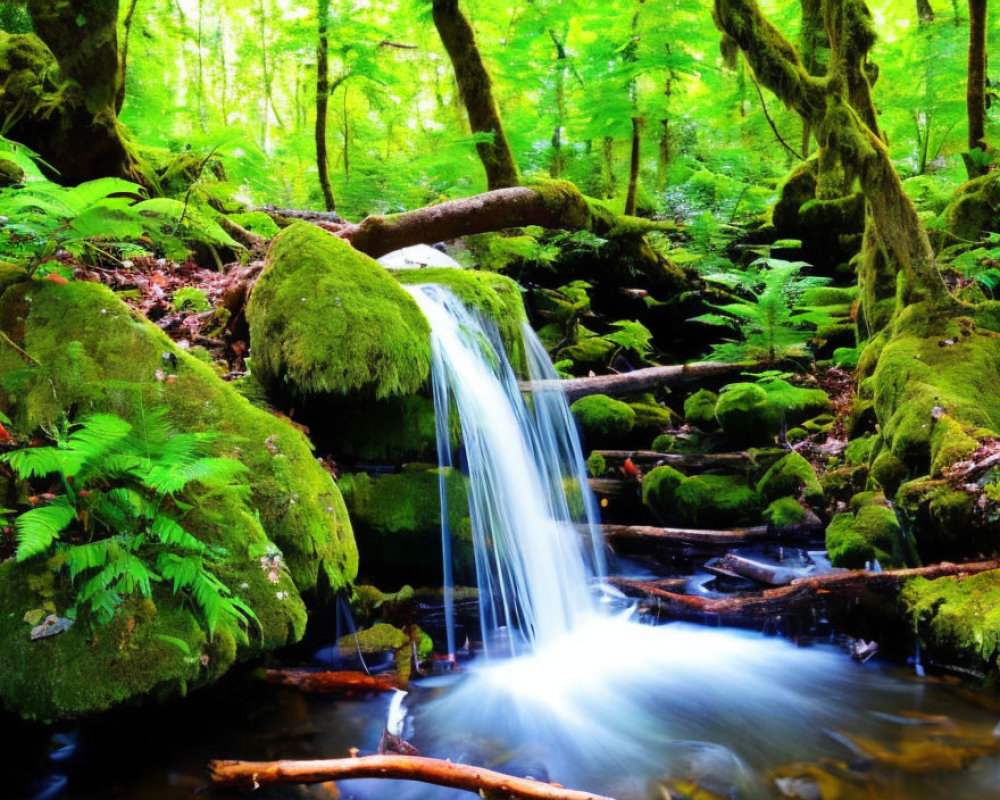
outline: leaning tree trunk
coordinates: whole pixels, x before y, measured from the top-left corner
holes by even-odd
[[[327,139],[327,124],[330,89],[329,78],[329,44],[328,29],[330,0],[318,0],[318,33],[315,144],[318,174],[326,211],[335,211],[335,200],[329,174]]]
[[[458,7],[458,0],[433,0],[433,20],[453,66],[461,98],[466,108],[473,134],[488,134],[491,138],[475,145],[485,170],[489,190],[519,185],[518,170],[505,133],[493,94],[491,78],[482,60],[471,24]]]
[[[987,54],[986,47],[987,25],[987,0],[969,0],[970,30],[969,37],[967,87],[966,99],[968,120],[968,143],[969,151],[986,149],[985,139],[985,87]],[[984,173],[985,169],[968,157],[965,160],[970,178]]]
[[[0,95],[0,117],[6,121],[5,135],[34,149],[49,166],[42,166],[48,177],[63,184],[74,184],[98,177],[112,176],[142,181],[141,171],[117,119],[117,101],[121,77],[118,46],[118,0],[67,0],[57,3],[46,0],[29,0],[27,6],[36,34],[10,35],[0,32],[0,83],[5,89]]]
[[[635,215],[636,209],[641,158],[641,130],[643,123],[643,117],[632,117],[632,131],[629,178],[624,211],[625,215]]]

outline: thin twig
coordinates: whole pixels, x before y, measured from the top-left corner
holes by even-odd
[[[40,367],[42,366],[40,362],[29,354],[19,346],[4,332],[0,329],[0,338],[20,355],[24,359],[35,366]]]
[[[768,123],[775,135],[778,141],[792,156],[801,161],[806,159],[787,143],[778,130],[775,123],[770,115],[760,86],[754,74],[750,70],[750,75],[759,97],[764,115]]]

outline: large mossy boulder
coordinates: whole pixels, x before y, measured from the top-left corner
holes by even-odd
[[[346,242],[308,223],[295,223],[274,239],[266,264],[246,306],[251,338],[254,375],[271,391],[300,397],[314,395],[351,395],[361,398],[378,399],[416,393],[427,380],[430,368],[429,325],[412,298],[376,261],[357,251]]]
[[[802,455],[796,452],[791,452],[773,464],[762,477],[757,486],[757,490],[763,504],[767,505],[783,496],[800,497],[813,505],[823,501],[824,491],[812,466]]]
[[[738,383],[725,386],[719,396],[715,411],[716,417],[726,435],[734,442],[741,445],[760,445],[770,443],[783,428],[787,430],[798,424],[830,411],[830,401],[822,390],[795,386],[782,379],[759,383]]]
[[[689,477],[668,465],[652,469],[643,479],[642,498],[645,505],[662,522],[678,522],[687,526],[702,528],[724,527],[751,523],[759,517],[762,508],[758,496],[742,477],[725,475],[698,475]]]
[[[872,503],[860,506],[855,513],[842,513],[835,516],[826,530],[826,546],[831,563],[835,566],[858,569],[873,565],[876,560],[885,568],[904,565],[907,559],[902,532],[894,511],[883,503]]]
[[[13,419],[13,430],[25,438],[67,417],[99,412],[113,413],[133,421],[152,410],[163,409],[176,430],[214,433],[216,454],[237,458],[248,468],[249,492],[244,496],[206,497],[204,506],[192,510],[185,522],[191,532],[225,548],[225,560],[212,568],[223,583],[253,609],[261,623],[250,627],[247,644],[219,632],[208,638],[180,597],[160,583],[151,600],[126,599],[112,622],[104,627],[81,616],[70,630],[45,640],[32,642],[26,616],[42,607],[64,614],[75,593],[64,570],[38,559],[0,564],[0,695],[8,709],[33,718],[50,719],[79,716],[145,696],[167,696],[216,679],[238,660],[298,639],[304,632],[306,613],[301,593],[349,586],[357,572],[357,552],[343,499],[330,475],[316,462],[306,437],[287,422],[251,404],[202,362],[177,347],[159,328],[130,311],[110,290],[97,284],[20,279],[9,270],[0,275],[0,327],[28,357],[8,346],[0,346],[0,409]],[[220,519],[225,523],[223,541],[217,540]]]
[[[604,395],[583,396],[571,405],[571,410],[587,442],[592,445],[612,444],[626,436],[633,430],[636,420],[636,413],[628,404]]]
[[[975,242],[988,232],[997,230],[1000,222],[1000,173],[991,172],[986,175],[975,178],[959,186],[954,196],[941,214],[937,227],[947,236],[943,244],[951,244],[956,240],[960,242]]]
[[[455,469],[437,469],[415,463],[397,473],[377,476],[360,473],[343,475],[339,481],[354,527],[366,577],[386,584],[410,581],[438,586],[442,576],[442,519],[440,499],[440,485],[443,477],[448,515],[448,527],[451,533],[456,581],[467,583],[475,581],[468,503],[468,480]]]

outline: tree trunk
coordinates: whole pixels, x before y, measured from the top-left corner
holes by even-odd
[[[916,10],[917,12],[918,24],[923,24],[932,23],[935,18],[934,12],[929,0],[916,0]]]
[[[27,6],[36,34],[13,36],[0,32],[0,52],[9,57],[0,73],[0,85],[7,89],[0,93],[0,116],[6,123],[5,135],[37,151],[52,168],[42,167],[47,177],[69,186],[98,177],[110,176],[145,182],[118,122],[116,107],[121,76],[118,46],[118,0],[69,0],[57,4],[46,0],[29,0]]]
[[[119,64],[118,87],[117,86],[115,109],[119,114],[124,104],[126,93],[126,88],[128,52],[134,16],[139,0],[131,0],[123,24],[123,34]]]
[[[632,117],[632,131],[629,180],[624,210],[625,215],[635,215],[636,209],[638,187],[640,168],[641,146],[641,130],[644,120],[640,117]]]
[[[329,44],[328,29],[330,0],[318,0],[318,33],[315,143],[318,174],[326,211],[335,211],[335,200],[329,175],[327,140],[327,124],[329,100],[329,67],[328,58]]]
[[[491,140],[477,143],[476,148],[485,169],[488,188],[492,190],[516,186],[520,183],[517,167],[504,130],[493,94],[492,82],[481,57],[471,24],[458,7],[458,0],[433,0],[433,21],[452,63],[461,98],[465,106],[473,134],[489,134]]]
[[[970,31],[969,35],[967,89],[966,97],[968,122],[968,145],[970,152],[974,150],[986,150],[985,138],[985,86],[987,53],[986,48],[987,26],[986,22],[987,10],[987,0],[969,0]],[[985,172],[984,168],[973,163],[971,159],[967,157],[966,164],[970,178]]]
[[[564,165],[564,158],[562,148],[562,130],[565,120],[565,86],[567,54],[565,48],[565,33],[562,39],[558,37],[553,29],[549,29],[549,33],[556,50],[555,86],[556,102],[556,120],[551,141],[552,147],[552,159],[550,165],[550,176],[556,180],[562,175]]]

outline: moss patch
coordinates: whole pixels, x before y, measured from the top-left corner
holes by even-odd
[[[899,524],[893,511],[883,505],[863,505],[856,514],[844,513],[835,516],[826,530],[826,545],[831,562],[835,566],[857,569],[863,568],[877,559],[883,567],[903,565],[901,533]]]
[[[765,383],[741,383],[731,384],[723,388],[716,405],[715,414],[725,433],[734,441],[741,444],[764,444],[770,442],[783,427],[792,427],[830,409],[829,399],[822,390],[797,387],[783,380],[776,380]]]
[[[428,380],[430,365],[429,326],[413,300],[378,263],[353,249],[349,244],[307,223],[297,223],[284,230],[272,243],[266,267],[254,289],[247,307],[252,343],[253,370],[264,386],[297,395],[328,394],[381,398],[415,393]]]
[[[707,431],[717,428],[718,424],[715,414],[715,409],[718,402],[718,397],[715,393],[705,389],[700,389],[685,400],[684,407],[684,417],[686,422]]]
[[[771,466],[758,483],[757,490],[763,503],[766,504],[785,496],[801,497],[810,503],[818,503],[823,501],[823,490],[812,466],[803,456],[796,452],[792,452],[782,458]]]
[[[609,443],[629,434],[635,425],[636,413],[627,404],[603,395],[589,395],[579,399],[572,404],[571,410],[582,430],[586,441],[595,444]]]

